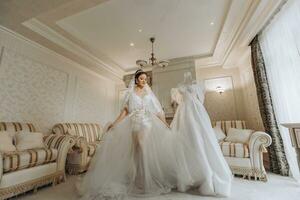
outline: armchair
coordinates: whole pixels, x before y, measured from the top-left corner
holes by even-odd
[[[266,148],[270,145],[272,141],[270,136],[266,133],[261,131],[256,131],[251,134],[250,138],[248,143],[237,143],[225,141],[223,140],[219,142],[222,152],[233,173],[234,174],[249,178],[253,177],[255,180],[258,179],[263,181],[267,181],[267,175],[263,163],[263,153],[267,151]],[[233,128],[246,129],[246,125],[245,121],[236,120],[232,121],[217,121],[213,123],[213,126],[219,126],[223,131],[227,135],[229,128]]]

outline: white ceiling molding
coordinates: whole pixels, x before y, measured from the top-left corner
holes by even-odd
[[[244,9],[237,10],[235,9],[242,8],[237,5],[243,1],[234,0],[230,9],[230,14],[227,18],[223,28],[224,32],[226,30],[226,26],[231,27],[227,24],[233,23],[239,27],[234,26],[231,33],[231,36],[227,38],[229,42],[221,44],[218,43],[215,51],[213,57],[204,58],[196,61],[196,67],[201,68],[219,66],[226,68],[238,67],[238,65],[244,63],[248,62],[242,59],[249,59],[249,56],[244,56],[248,54],[249,48],[247,47],[256,34],[261,30],[278,9],[286,0],[259,0],[247,1],[247,3],[243,2],[245,6]],[[244,18],[237,19],[236,16],[242,16],[243,12]],[[223,31],[221,35],[219,40],[221,43],[223,35]]]
[[[35,48],[49,55],[52,55],[63,61],[61,62],[65,62],[70,66],[72,66],[78,68],[78,69],[86,71],[86,72],[102,79],[107,79],[111,81],[112,79],[109,78],[104,76],[103,75],[96,72],[87,68],[88,67],[83,66],[72,60],[62,55],[57,53],[54,51],[43,46],[38,43],[27,38],[18,33],[6,28],[6,27],[0,25],[0,31],[2,31],[10,36],[11,36],[17,40],[20,40],[25,42],[30,46]],[[114,81],[118,84],[124,83],[122,81],[122,79],[115,79],[112,81]],[[59,70],[61,70],[61,68],[56,68]],[[0,57],[1,59],[1,55]]]
[[[106,2],[66,17],[55,22],[58,25],[68,33],[88,46],[98,50],[101,53],[108,56],[122,67],[126,71],[136,67],[135,60],[147,58],[150,51],[149,37],[155,35],[157,39],[158,48],[155,48],[155,53],[159,59],[168,59],[192,56],[196,58],[212,55],[219,38],[220,33],[232,0],[213,0],[207,1],[191,0],[187,1],[183,0],[150,0],[137,1],[129,0],[111,0]],[[134,48],[128,48],[131,42],[135,43]],[[143,29],[141,33],[137,32],[139,28]],[[214,25],[209,24],[214,21]]]
[[[273,0],[271,1],[263,0],[258,6],[251,18],[247,24],[244,28],[242,33],[240,37],[242,41],[239,41],[240,46],[246,46],[250,43],[257,33],[261,31],[266,25],[274,15],[282,6],[287,0]]]
[[[74,14],[55,22],[60,28],[77,39],[86,46],[93,47],[108,56],[117,63],[122,66],[125,71],[137,68],[135,64],[135,60],[147,57],[150,45],[148,36],[153,34],[157,36],[158,48],[155,48],[155,53],[163,59],[169,59],[185,57],[190,57],[197,59],[204,57],[211,56],[217,43],[232,0],[218,0],[208,1],[188,0],[190,1],[179,0],[175,1],[171,0],[162,1],[158,0],[137,2],[130,0],[112,0],[94,7]],[[137,42],[134,48],[128,48],[130,42]],[[139,28],[143,29],[141,34],[137,32]],[[214,25],[209,24],[214,21]]]
[[[122,79],[124,72],[122,69],[116,69],[116,67],[112,67],[112,66],[105,63],[100,59],[79,46],[60,34],[50,28],[46,25],[35,18],[26,21],[22,23],[23,25],[46,38],[58,45],[61,46],[71,52],[74,53],[80,57],[89,61],[93,63],[99,67],[104,69],[108,71],[119,78]]]
[[[173,66],[177,63],[190,62],[194,62],[195,68],[203,68],[220,66],[226,68],[235,67],[239,64],[244,63],[241,59],[247,58],[245,51],[247,51],[247,45],[262,28],[285,0],[231,0],[222,4],[225,15],[219,16],[218,20],[221,21],[219,32],[215,38],[215,45],[210,49],[208,48],[205,54],[192,56],[180,57],[169,59]],[[65,18],[72,17],[77,14],[69,12],[69,16],[64,15],[64,18],[58,18],[61,20],[60,25],[55,17],[51,18],[50,14],[47,12],[48,20],[41,20],[39,17],[43,16],[43,13],[22,23],[26,27],[66,50],[91,64],[95,67],[99,69],[97,73],[105,72],[110,74],[115,77],[122,79],[123,74],[129,74],[135,71],[137,68],[128,67],[126,68],[108,55],[101,53],[102,49],[95,49],[92,44],[82,40],[86,38],[76,37],[76,32],[79,36],[78,30],[74,29],[66,23],[62,23]],[[80,14],[86,11],[83,9],[82,11],[77,9],[76,12]],[[200,20],[196,18],[194,20],[201,22],[203,27],[203,19]],[[70,32],[62,28],[62,24],[66,28],[71,30]],[[172,46],[171,50],[177,46]],[[111,2],[106,0],[102,2]],[[135,59],[141,59],[139,56]],[[148,44],[146,42],[143,47]],[[115,34],[123,34],[121,33],[114,33]],[[177,39],[173,38],[174,42]],[[211,6],[213,4],[206,4]],[[148,48],[146,46],[143,50]],[[150,68],[144,70],[151,70]],[[204,38],[209,36],[205,35]],[[200,44],[194,44],[199,46]],[[203,8],[201,3],[201,8]],[[75,41],[72,37],[76,39]]]
[[[238,66],[244,63],[248,63],[250,58],[249,52],[249,48],[248,46],[257,33],[258,33],[265,27],[268,22],[274,15],[278,10],[287,0],[274,0],[270,1],[266,0],[262,0],[252,12],[249,16],[247,23],[243,27],[242,31],[239,36],[230,53],[224,62],[222,66],[225,68],[240,67]]]
[[[249,12],[253,10],[258,5],[259,0],[245,1],[233,0],[230,7],[228,15],[224,24],[223,29],[218,42],[213,56],[196,60],[196,68],[203,68],[210,67],[223,66],[224,63],[227,57],[231,52],[232,48],[236,41],[242,31],[243,26],[251,16],[250,17]]]

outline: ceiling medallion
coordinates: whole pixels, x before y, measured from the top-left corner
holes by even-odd
[[[170,61],[164,60],[158,61],[154,56],[153,48],[155,40],[155,39],[156,38],[152,37],[151,36],[150,41],[152,44],[152,50],[151,57],[150,57],[148,62],[144,60],[137,60],[136,62],[137,66],[142,67],[140,68],[150,67],[154,68],[155,67],[160,67],[164,68],[164,67],[168,66],[169,62]]]

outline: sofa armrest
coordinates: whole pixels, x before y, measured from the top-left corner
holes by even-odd
[[[85,138],[81,136],[74,136],[75,142],[74,147],[73,145],[73,149],[75,149],[80,152],[83,153],[87,152],[88,151],[87,146],[88,146],[88,142],[87,142],[86,138]]]
[[[253,167],[261,171],[265,171],[263,164],[263,157],[262,153],[266,151],[266,146],[267,148],[270,144],[271,146],[272,141],[271,137],[266,133],[261,131],[257,131],[252,134],[250,138],[249,145],[250,156],[251,164]]]
[[[249,141],[249,145],[250,151],[259,151],[263,152],[265,149],[267,147],[271,145],[272,141],[271,137],[266,133],[261,131],[255,131],[251,136]]]
[[[70,148],[71,149],[73,145],[74,147],[75,141],[74,137],[66,135],[58,135],[50,134],[52,135],[46,136],[44,138],[44,142],[48,148],[54,148],[58,150],[57,166],[57,170],[59,171],[63,171],[65,170],[65,166],[67,154]]]

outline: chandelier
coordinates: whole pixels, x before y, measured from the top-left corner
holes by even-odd
[[[155,40],[155,39],[156,38],[152,37],[151,36],[150,41],[152,44],[152,50],[151,57],[150,57],[148,62],[144,60],[137,60],[136,62],[137,66],[142,67],[140,68],[151,67],[160,67],[164,68],[164,67],[168,66],[169,62],[170,61],[164,60],[158,61],[154,56],[153,48]]]
[[[225,92],[224,88],[220,87],[222,86],[217,86],[216,89],[216,93],[217,91],[220,95],[221,94]]]

